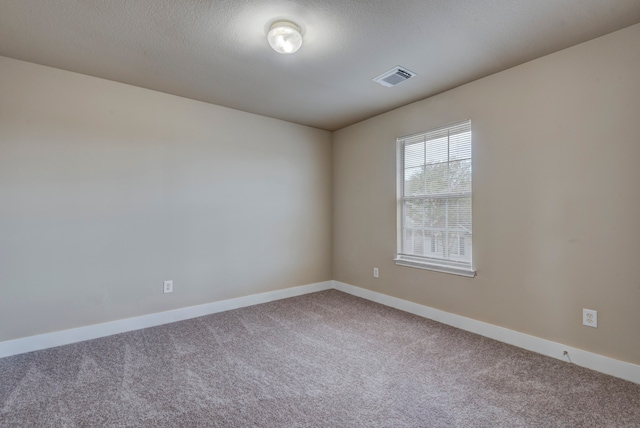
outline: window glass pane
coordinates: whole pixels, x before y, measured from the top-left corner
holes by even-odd
[[[443,137],[436,139],[429,140],[426,144],[426,163],[428,164],[448,162],[448,140],[446,136]]]
[[[425,181],[426,195],[431,195],[449,193],[449,163],[438,163],[436,164],[431,164],[426,166],[425,177]]]
[[[450,160],[471,159],[471,132],[465,132],[465,133],[457,134],[451,136],[449,144],[450,144],[449,150],[450,152]]]
[[[458,199],[453,199],[449,200],[447,213],[449,229],[457,232],[470,233],[471,231],[471,198],[460,198]]]
[[[414,254],[413,250],[414,240],[414,230],[412,229],[403,229],[403,246],[402,253],[407,254]]]
[[[424,209],[424,202],[421,200],[409,200],[404,202],[404,212],[403,227],[407,229],[421,229],[425,226]]]
[[[445,229],[447,225],[447,198],[429,198],[424,200],[423,207],[424,205],[424,225],[434,231],[441,231]]]
[[[420,143],[410,144],[405,145],[404,150],[404,155],[405,169],[423,165],[425,158],[425,146],[424,141]]]
[[[463,193],[471,191],[471,159],[460,161],[454,161],[449,163],[449,171],[450,193]]]
[[[425,194],[425,181],[424,166],[410,168],[405,170],[404,187],[404,192],[405,196],[416,196]]]

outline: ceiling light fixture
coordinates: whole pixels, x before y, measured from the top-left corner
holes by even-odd
[[[271,25],[270,30],[268,33],[267,38],[272,48],[277,52],[283,54],[291,54],[296,52],[302,45],[302,36],[300,27],[293,23],[286,21],[278,21]]]

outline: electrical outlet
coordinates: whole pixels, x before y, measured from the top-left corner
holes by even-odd
[[[376,267],[374,267],[373,270],[373,276],[376,278],[380,277],[379,276],[379,269]]]
[[[587,309],[583,309],[583,325],[595,328],[597,328],[597,311],[595,310]]]
[[[172,293],[173,289],[173,281],[171,280],[168,280],[164,281],[164,286],[163,291],[165,294],[170,293]]]

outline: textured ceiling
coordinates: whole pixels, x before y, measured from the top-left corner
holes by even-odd
[[[536,58],[640,22],[640,0],[215,0],[0,0],[0,55],[112,80],[324,129],[333,130]],[[273,53],[265,39],[270,23],[282,19],[292,20],[303,28],[304,44],[298,53],[286,56]],[[393,88],[385,88],[370,80],[397,64],[417,73],[416,77]]]

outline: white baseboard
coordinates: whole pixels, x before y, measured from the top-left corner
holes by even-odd
[[[380,293],[337,281],[333,281],[333,288],[346,293],[372,301],[407,312],[505,343],[571,363],[636,383],[640,384],[640,365],[633,364],[579,349],[505,328],[447,312]],[[565,350],[569,355],[564,355]]]
[[[640,365],[625,362],[544,339],[415,303],[337,281],[327,281],[241,297],[104,323],[6,341],[0,343],[0,358],[107,336],[193,318],[320,291],[334,289],[445,324],[525,349],[640,384]],[[563,354],[566,350],[568,357]]]
[[[160,325],[254,305],[325,290],[332,288],[332,281],[317,283],[219,301],[157,313],[120,320],[27,337],[8,341],[0,342],[0,358],[33,351],[69,344],[116,334]]]

